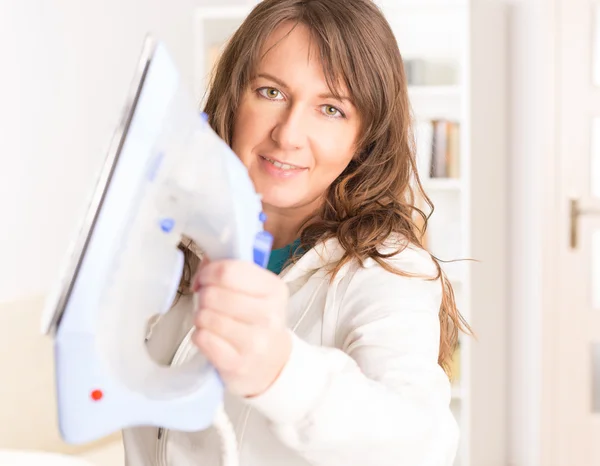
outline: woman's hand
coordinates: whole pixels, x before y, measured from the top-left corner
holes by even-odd
[[[194,278],[193,289],[196,294],[195,323],[196,329],[192,340],[217,370],[229,390],[241,396],[256,396],[266,391],[277,378],[288,360],[291,350],[291,336],[287,329],[286,318],[288,299],[288,289],[284,282],[276,275],[251,263],[233,260],[202,263]]]

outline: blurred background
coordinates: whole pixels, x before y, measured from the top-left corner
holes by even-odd
[[[440,259],[475,258],[474,262],[447,263],[446,270],[454,285],[461,311],[476,332],[476,338],[462,338],[455,355],[452,408],[463,433],[456,466],[600,466],[600,2],[587,0],[378,0],[396,35],[405,62],[414,114],[420,172],[427,192],[436,206],[426,238],[428,246]],[[151,32],[166,43],[196,99],[201,101],[208,71],[225,43],[255,2],[215,0],[1,0],[0,5],[0,228],[0,451],[56,452],[95,466],[123,465],[119,434],[80,447],[66,445],[57,433],[52,341],[39,333],[42,307],[89,200],[122,109],[146,33]],[[40,464],[50,464],[50,457],[40,457]]]

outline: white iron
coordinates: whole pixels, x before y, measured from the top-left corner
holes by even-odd
[[[82,229],[73,245],[66,268],[47,304],[42,331],[54,335],[57,397],[60,433],[66,442],[77,444],[92,441],[127,427],[145,425],[187,431],[202,430],[212,425],[223,397],[223,387],[216,370],[200,355],[181,367],[161,366],[150,357],[144,342],[149,319],[168,310],[174,300],[183,268],[183,256],[177,247],[183,234],[194,240],[211,259],[233,258],[257,263],[266,267],[273,238],[264,231],[260,200],[244,166],[224,141],[220,139],[194,107],[193,101],[183,88],[179,73],[163,44],[147,37],[131,94]]]

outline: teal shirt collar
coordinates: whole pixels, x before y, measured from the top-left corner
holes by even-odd
[[[281,248],[272,250],[271,252],[267,269],[276,274],[279,275],[283,269],[287,262],[291,257],[298,247],[300,243],[300,239],[296,239],[295,241]]]

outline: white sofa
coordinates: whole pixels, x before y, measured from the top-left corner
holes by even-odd
[[[40,334],[40,321],[44,296],[33,296],[16,302],[0,304],[0,451],[11,451],[32,450],[42,452],[53,452],[87,460],[92,466],[124,466],[123,453],[120,436],[116,434],[97,442],[79,447],[67,445],[60,438],[57,427],[53,366],[52,342],[50,338]]]

